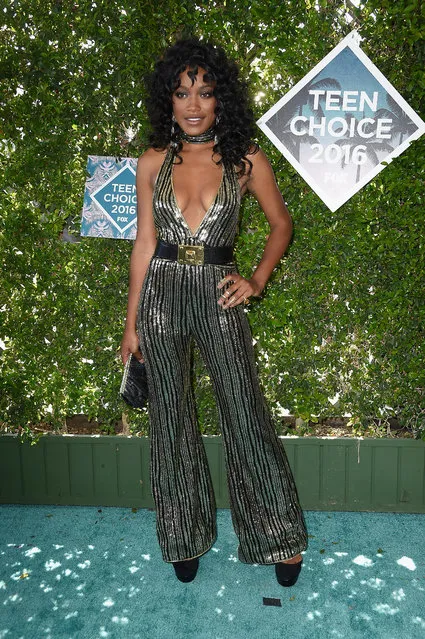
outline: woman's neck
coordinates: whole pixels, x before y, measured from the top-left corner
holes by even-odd
[[[201,144],[210,142],[214,140],[215,136],[215,132],[214,127],[210,127],[209,129],[202,133],[198,135],[190,135],[183,131],[182,131],[180,136],[182,141],[191,144]]]

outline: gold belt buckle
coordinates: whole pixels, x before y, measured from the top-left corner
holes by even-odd
[[[204,245],[178,245],[178,256],[177,260],[179,264],[200,265],[204,264]]]

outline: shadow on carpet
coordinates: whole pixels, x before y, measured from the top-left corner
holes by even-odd
[[[0,639],[112,638],[175,639],[191,638],[208,639],[270,638],[311,639],[333,638],[410,639],[425,637],[425,590],[424,515],[368,513],[305,512],[310,539],[300,578],[293,588],[283,588],[277,583],[273,566],[243,564],[237,560],[237,539],[233,529],[229,510],[217,510],[218,538],[212,549],[202,557],[196,579],[188,584],[178,582],[171,565],[163,562],[156,537],[154,512],[143,509],[6,505],[0,507]]]

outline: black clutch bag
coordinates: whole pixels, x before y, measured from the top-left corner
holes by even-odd
[[[132,353],[128,358],[125,367],[120,389],[121,396],[127,404],[134,408],[144,408],[148,399],[148,389],[146,369],[144,362],[142,364]]]

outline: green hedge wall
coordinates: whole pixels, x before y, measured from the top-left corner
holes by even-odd
[[[0,297],[1,345],[0,419],[6,431],[19,429],[31,436],[31,425],[44,421],[58,428],[70,414],[84,413],[110,427],[120,418],[125,407],[118,396],[121,368],[117,355],[125,315],[130,242],[78,237],[87,154],[138,156],[145,147],[147,128],[141,79],[163,48],[178,36],[194,34],[215,40],[239,60],[243,73],[249,77],[258,118],[355,27],[361,33],[363,49],[418,113],[424,117],[425,71],[425,9],[420,0],[371,0],[358,6],[334,0],[209,2],[178,0],[154,1],[12,0],[3,8],[0,46],[1,98],[0,245],[2,260]],[[305,420],[348,415],[357,428],[377,417],[383,425],[393,415],[419,435],[425,432],[424,386],[425,268],[423,199],[425,174],[424,139],[417,141],[337,212],[332,214],[258,129],[258,139],[273,164],[279,185],[294,219],[295,234],[287,255],[273,274],[262,300],[251,303],[248,314],[256,344],[260,374],[269,405],[277,421],[287,412]],[[237,252],[241,272],[248,276],[261,254],[267,232],[266,220],[253,199],[244,202]],[[210,379],[198,356],[195,363],[200,422],[203,433],[216,433],[217,423]],[[147,431],[147,414],[129,410],[126,417],[135,431]],[[128,128],[137,129],[137,136],[129,141]]]

